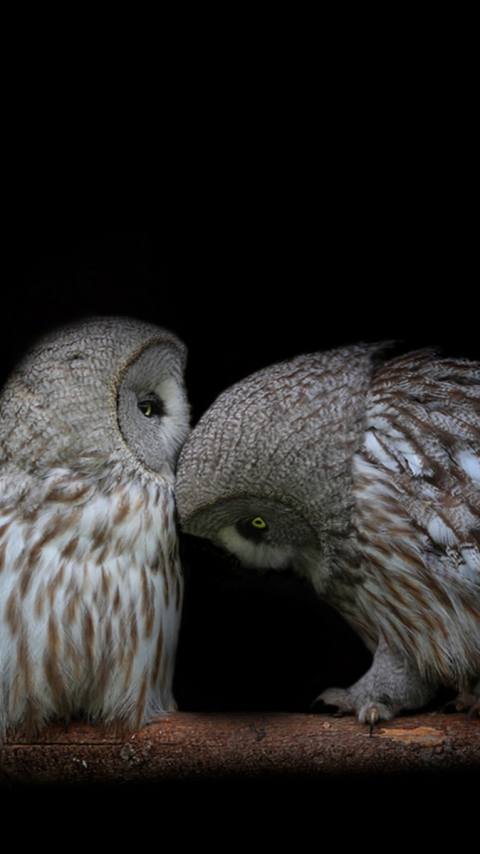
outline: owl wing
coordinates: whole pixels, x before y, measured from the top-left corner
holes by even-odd
[[[424,558],[432,570],[473,588],[480,590],[480,364],[466,360],[438,358],[430,351],[420,351],[388,361],[374,376],[367,398],[366,429],[363,457],[389,475],[403,509],[420,534],[425,547]]]

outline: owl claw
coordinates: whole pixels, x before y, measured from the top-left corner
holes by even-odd
[[[480,718],[480,680],[475,687],[474,692],[470,706],[468,710],[467,717],[468,722],[471,722],[475,714]]]
[[[330,688],[324,691],[318,696],[315,702],[322,702],[327,706],[337,707],[336,716],[341,715],[355,714],[361,724],[365,724],[369,726],[369,735],[372,736],[375,724],[380,720],[388,720],[394,717],[395,713],[394,709],[384,701],[370,697],[365,698],[366,702],[362,702],[363,698],[359,694],[355,697],[354,692],[355,686],[349,689]]]
[[[336,707],[337,710],[336,715],[353,714],[355,713],[355,707],[348,695],[348,689],[330,688],[324,691],[318,696],[314,702],[314,704],[320,702],[327,706]]]
[[[478,680],[476,685],[473,690],[473,702],[472,702],[467,715],[467,719],[470,723],[473,717],[475,712],[480,718],[480,680]]]
[[[476,700],[472,705],[469,710],[467,714],[467,722],[471,722],[473,718],[475,711],[478,717],[480,717],[480,700]]]
[[[455,698],[448,701],[442,709],[449,709],[449,707],[453,707],[458,712],[467,712],[467,721],[471,722],[476,712],[479,717],[480,715],[480,679],[472,689],[473,690],[460,692]]]
[[[369,719],[369,736],[372,737],[375,723],[378,721],[379,717],[378,710],[373,706],[369,711],[368,715]]]

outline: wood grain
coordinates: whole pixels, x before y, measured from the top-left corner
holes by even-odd
[[[4,743],[0,782],[12,786],[30,784],[74,784],[161,783],[170,781],[279,779],[284,780],[329,778],[356,775],[377,775],[463,772],[480,770],[480,719],[467,721],[465,714],[425,714],[398,718],[377,726],[371,738],[368,729],[349,717],[280,713],[245,713],[239,714],[173,713],[131,735],[119,736],[81,722],[74,722],[67,733],[61,724],[50,725],[35,741],[27,741],[9,732]]]

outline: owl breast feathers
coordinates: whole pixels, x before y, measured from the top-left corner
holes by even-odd
[[[0,740],[7,726],[24,725],[30,734],[54,716],[68,719],[78,712],[123,729],[138,728],[157,712],[173,709],[172,682],[183,586],[174,519],[174,465],[188,430],[188,408],[183,385],[185,347],[172,333],[148,324],[122,318],[103,318],[70,326],[46,337],[20,363],[4,387],[0,401]]]
[[[477,704],[480,691],[480,365],[466,360],[442,358],[424,350],[384,361],[380,345],[358,345],[328,352],[301,356],[253,374],[221,395],[197,425],[182,450],[177,475],[177,502],[183,530],[218,543],[250,567],[280,569],[290,567],[310,581],[316,592],[346,618],[374,655],[372,668],[349,689],[326,689],[320,699],[370,723],[428,703],[442,684],[456,687],[460,702]]]

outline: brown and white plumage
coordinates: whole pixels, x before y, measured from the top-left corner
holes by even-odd
[[[173,334],[149,324],[122,318],[103,318],[73,325],[45,337],[18,366],[4,388],[0,401],[0,738],[6,727],[22,724],[31,732],[53,717],[67,718],[79,713],[123,729],[138,728],[157,712],[173,709],[172,681],[183,588],[174,517],[174,468],[179,449],[188,432],[188,409],[183,384],[185,347]]]
[[[198,423],[182,451],[177,478],[177,500],[183,529],[192,534],[207,537],[236,554],[245,564],[259,569],[291,567],[310,580],[318,595],[341,611],[375,656],[369,673],[348,689],[329,689],[320,696],[327,703],[357,714],[361,721],[385,720],[405,709],[421,707],[442,684],[455,686],[463,697],[478,696],[480,673],[480,365],[466,360],[441,358],[430,352],[417,352],[384,361],[379,346],[359,345],[322,353],[304,355],[257,372],[223,393]]]

